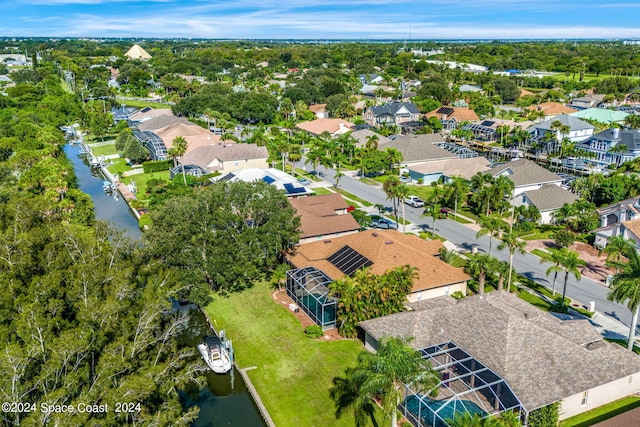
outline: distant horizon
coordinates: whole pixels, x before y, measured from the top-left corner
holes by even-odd
[[[640,2],[628,0],[613,0],[608,3],[591,0],[540,0],[533,2],[526,0],[424,0],[325,0],[320,4],[304,4],[296,0],[11,0],[0,0],[5,18],[0,25],[0,34],[7,38],[111,38],[234,40],[450,40],[640,40],[640,27],[636,21],[640,11]]]

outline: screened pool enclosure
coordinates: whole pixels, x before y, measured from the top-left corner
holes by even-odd
[[[399,408],[402,413],[414,426],[427,427],[446,427],[449,421],[465,414],[478,415],[483,418],[494,416],[507,411],[512,411],[522,415],[524,410],[520,402],[504,379],[482,364],[451,341],[420,350],[423,358],[428,361],[439,375],[441,380],[437,387],[438,393],[435,398],[429,397],[427,392],[423,393],[413,389],[411,384],[405,385],[404,398]]]
[[[332,328],[336,326],[336,309],[337,299],[329,296],[329,291],[328,287],[332,280],[323,272],[313,267],[307,267],[299,269],[287,271],[287,276],[286,285],[287,293],[302,310],[317,324],[326,329]]]

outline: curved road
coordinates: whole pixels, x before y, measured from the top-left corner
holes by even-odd
[[[578,281],[570,274],[567,289],[567,297],[586,305],[594,300],[596,310],[622,322],[628,327],[631,322],[631,312],[627,307],[607,300],[608,288],[590,279],[584,277]],[[464,249],[469,250],[475,246],[482,251],[488,252],[489,246],[489,238],[485,235],[476,240],[476,231],[455,221],[447,219],[436,220],[436,232]],[[538,256],[527,254],[515,254],[513,266],[517,272],[549,288],[552,286],[552,275],[548,278],[545,273],[551,264],[546,263],[541,264]],[[339,187],[355,195],[372,203],[390,206],[390,201],[386,199],[386,195],[381,189],[361,182],[357,179],[344,175],[340,180]],[[432,218],[420,217],[424,209],[405,206],[405,213],[406,219],[417,225],[426,229],[431,229]],[[319,166],[318,170],[325,181],[335,184],[334,170]],[[509,255],[507,250],[498,251],[496,238],[492,245],[492,255],[501,260],[508,261]],[[560,272],[556,284],[556,291],[562,291],[564,275]]]

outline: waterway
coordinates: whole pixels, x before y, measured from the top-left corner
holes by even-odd
[[[240,374],[235,370],[233,384],[230,375],[220,375],[209,371],[206,375],[206,386],[202,387],[195,383],[188,386],[180,393],[187,408],[197,406],[201,409],[197,420],[193,423],[194,427],[265,427],[266,425],[248,392]],[[115,228],[123,231],[133,239],[140,240],[141,234],[137,221],[123,197],[106,194],[103,189],[104,178],[99,170],[91,168],[85,156],[79,156],[80,146],[68,144],[63,149],[74,168],[80,189],[92,198],[97,219],[110,222]],[[190,310],[189,326],[178,338],[179,344],[196,347],[205,335],[210,335],[211,331],[203,314],[198,310]],[[196,349],[194,357],[201,357]]]

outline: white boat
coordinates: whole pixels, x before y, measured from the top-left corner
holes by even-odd
[[[217,336],[206,336],[201,344],[197,346],[202,356],[209,367],[216,373],[224,374],[232,369],[232,362],[226,344],[228,341],[223,341]]]

